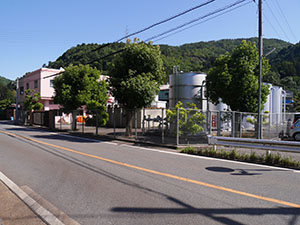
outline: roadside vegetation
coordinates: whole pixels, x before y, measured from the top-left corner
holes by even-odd
[[[278,153],[270,153],[266,150],[266,154],[258,154],[255,152],[251,152],[250,154],[246,153],[241,153],[234,149],[230,151],[222,149],[215,149],[211,148],[199,149],[194,148],[194,147],[189,146],[179,151],[182,153],[194,155],[204,156],[224,159],[240,161],[245,162],[262,164],[275,166],[291,168],[296,169],[300,169],[300,162],[294,160],[290,157],[284,157]]]

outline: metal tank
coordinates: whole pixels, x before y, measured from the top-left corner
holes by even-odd
[[[173,74],[169,75],[169,82],[170,86],[169,93],[169,98],[170,108],[174,108],[175,107],[177,102],[180,101],[184,104],[184,107],[187,107],[186,103],[188,102],[190,103],[194,103],[200,108],[198,109],[206,110],[207,101],[206,100],[204,95],[204,91],[206,76],[207,75],[203,73],[189,72],[190,73],[185,73]],[[201,99],[201,94],[202,96],[202,102]]]
[[[283,91],[282,87],[274,86],[271,89],[271,110],[272,108],[271,117],[271,123],[274,124],[280,124],[282,121],[283,102]]]
[[[272,102],[272,96],[271,98],[273,86],[271,83],[263,83],[264,85],[268,85],[269,87],[269,95],[267,96],[266,103],[265,102],[263,110],[264,114],[265,112],[272,113],[272,105],[271,100]]]
[[[272,113],[275,114],[281,114],[282,112],[283,107],[282,102],[283,97],[282,93],[283,89],[282,88],[277,86],[273,86],[272,89],[272,93],[271,91],[272,97]]]

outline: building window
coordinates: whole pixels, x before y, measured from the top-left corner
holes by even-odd
[[[26,90],[29,89],[29,83],[26,83]]]
[[[38,80],[34,80],[34,88],[38,88]]]
[[[54,87],[53,84],[53,80],[50,80],[50,87]]]
[[[24,93],[24,87],[20,87],[20,95],[23,95]]]

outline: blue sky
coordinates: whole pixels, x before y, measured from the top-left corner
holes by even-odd
[[[115,41],[126,35],[126,30],[130,33],[137,31],[152,24],[207,1],[208,0],[154,0],[150,1],[132,0],[126,1],[112,0],[11,0],[0,0],[0,75],[10,79],[14,79],[39,68],[45,63],[53,61],[68,49],[82,43],[105,43]],[[247,0],[248,4],[231,12],[212,19],[179,33],[153,43],[158,44],[180,45],[187,43],[234,38],[244,38],[257,36],[257,5],[251,0]],[[300,6],[300,0],[264,0],[264,16],[263,33],[265,38],[278,38],[293,43],[300,42],[300,16],[299,12]],[[206,14],[238,0],[215,0],[213,3],[138,35],[137,37],[144,40]]]

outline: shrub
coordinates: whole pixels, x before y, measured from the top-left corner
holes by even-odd
[[[249,158],[251,162],[253,162],[257,161],[258,157],[257,158],[256,152],[251,152],[250,157]]]
[[[182,153],[197,155],[227,159],[251,162],[265,163],[271,165],[280,165],[286,167],[299,168],[300,166],[300,162],[294,160],[293,161],[291,157],[286,157],[282,158],[282,157],[279,153],[275,154],[269,153],[267,151],[266,155],[257,155],[256,152],[251,152],[251,154],[250,155],[246,153],[241,154],[235,149],[229,152],[222,149],[220,150],[215,150],[212,148],[208,148],[197,150],[193,147],[189,146],[181,150],[181,154]]]

